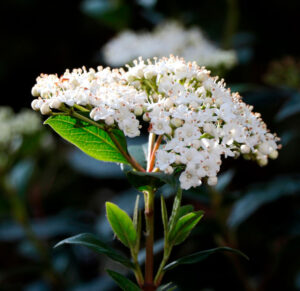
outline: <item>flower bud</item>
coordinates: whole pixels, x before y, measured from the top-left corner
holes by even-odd
[[[150,120],[149,114],[147,112],[143,115],[143,119],[145,122],[149,122]]]
[[[164,104],[166,109],[168,109],[172,108],[174,104],[172,100],[169,98],[165,101],[165,103]]]
[[[250,149],[251,150],[249,146],[244,144],[243,144],[240,149],[241,149],[241,153],[243,154],[247,154],[250,153]]]
[[[183,123],[184,122],[180,119],[178,118],[175,118],[171,119],[171,124],[176,127],[176,128],[181,126]]]
[[[110,126],[114,124],[114,118],[112,116],[108,116],[105,120],[105,123],[109,126]]]
[[[269,155],[269,158],[273,159],[273,160],[277,159],[278,155],[278,151],[276,150],[272,151]]]
[[[141,116],[143,113],[143,107],[138,105],[139,106],[136,106],[134,110],[134,114],[137,116]]]
[[[61,107],[62,103],[57,99],[53,99],[50,103],[50,108],[55,109],[59,109]]]
[[[200,149],[198,148],[202,145],[201,144],[200,140],[193,140],[192,145],[195,149]]]
[[[38,111],[41,109],[37,106],[38,105],[37,102],[38,104],[38,100],[36,99],[35,99],[31,102],[31,106],[33,110]]]
[[[45,115],[49,115],[51,112],[51,110],[48,104],[49,103],[45,103],[41,106],[40,110],[41,112],[41,114]]]
[[[217,185],[218,179],[216,176],[214,177],[209,177],[207,181],[207,183],[209,186],[213,186]]]
[[[40,94],[40,93],[36,86],[34,86],[31,91],[31,93],[34,97],[38,97]]]
[[[257,160],[258,165],[262,167],[267,165],[268,163],[268,161],[267,157],[261,156],[263,157],[259,157]]]
[[[258,149],[263,155],[267,155],[271,153],[270,152],[274,151],[273,150],[269,145],[267,142],[263,142],[265,143],[260,144],[258,148]]]
[[[170,166],[168,166],[165,170],[164,172],[167,174],[171,174],[170,175],[174,172],[174,169]]]

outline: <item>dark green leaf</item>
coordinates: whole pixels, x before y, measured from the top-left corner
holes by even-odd
[[[189,235],[192,230],[203,216],[203,212],[202,211],[198,211],[196,212],[192,212],[180,217],[175,226],[172,230],[170,230],[169,236],[168,238],[169,242],[173,245],[177,245],[183,242]]]
[[[82,121],[70,116],[57,115],[49,117],[44,123],[47,124],[62,137],[68,141],[76,146],[84,152],[94,158],[98,160],[112,162],[123,163],[128,164],[127,160],[124,157],[120,152],[110,137],[107,132],[97,127],[86,122]],[[123,147],[126,151],[126,140],[123,134],[120,130],[113,130],[112,133]]]
[[[281,121],[300,112],[300,96],[299,92],[294,93],[291,97],[284,105],[278,113],[275,118],[277,121]]]
[[[127,291],[141,291],[141,289],[134,283],[130,280],[128,279],[124,276],[118,273],[111,270],[106,270],[107,272],[110,276],[118,285],[122,290]]]
[[[204,260],[211,255],[215,253],[225,251],[234,253],[239,255],[243,257],[248,260],[250,259],[245,255],[245,254],[238,250],[227,247],[221,247],[217,248],[201,251],[181,258],[172,262],[164,267],[164,271],[167,271],[174,268],[179,265],[184,264],[191,264],[200,262]]]
[[[120,263],[125,266],[130,268],[134,268],[135,267],[133,263],[128,259],[106,244],[98,239],[97,237],[92,234],[87,233],[83,233],[66,239],[60,242],[53,247],[57,247],[66,244],[73,244],[78,245],[85,246],[94,251],[100,254],[104,254],[106,255],[111,259]]]
[[[142,172],[141,172],[125,169],[125,172],[128,179],[131,184],[137,189],[141,191],[148,187],[156,188],[156,189],[160,187],[165,184],[168,184],[175,188],[176,188],[177,184],[177,178],[173,175],[168,175],[164,173]]]
[[[110,202],[106,202],[106,208],[107,218],[113,230],[120,241],[126,246],[130,248],[134,248],[137,238],[137,233],[133,223],[131,219],[127,213],[119,208],[118,206]]]
[[[260,183],[251,187],[234,205],[231,212],[228,222],[229,226],[234,227],[238,226],[247,219],[257,210],[262,206],[266,204],[274,201],[282,197],[290,195],[294,195],[299,192],[300,186],[300,174],[294,174],[292,175],[278,176],[266,183]]]

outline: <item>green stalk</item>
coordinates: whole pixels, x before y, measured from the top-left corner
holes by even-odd
[[[145,273],[145,282],[143,288],[144,291],[152,291],[156,290],[153,279],[154,259],[153,249],[154,241],[154,199],[155,195],[154,189],[153,189],[149,187],[148,189],[143,191],[144,195],[145,205],[145,209],[146,231],[146,250]]]

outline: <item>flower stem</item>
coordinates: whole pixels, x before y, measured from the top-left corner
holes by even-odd
[[[156,275],[155,277],[154,284],[158,287],[161,283],[162,280],[165,273],[165,271],[163,269],[167,262],[171,253],[171,249],[173,249],[168,247],[168,246],[165,246],[164,255]]]
[[[148,148],[148,154],[147,159],[148,163],[147,166],[147,170],[149,173],[150,162],[153,149],[155,141],[156,135],[153,133],[149,133]]]
[[[164,135],[160,135],[157,139],[152,151],[149,163],[147,164],[149,165],[148,168],[148,172],[151,172],[153,170],[155,162],[155,156],[156,152],[158,149],[161,143],[163,136]]]
[[[144,195],[145,205],[145,209],[146,231],[146,250],[145,273],[145,283],[143,287],[143,290],[148,291],[154,291],[156,288],[153,281],[154,256],[153,252],[154,238],[154,191],[152,188],[148,188],[148,189],[143,191]]]

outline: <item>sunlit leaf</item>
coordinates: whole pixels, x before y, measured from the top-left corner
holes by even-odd
[[[120,241],[126,246],[130,248],[134,248],[137,238],[137,233],[135,228],[133,222],[127,213],[119,208],[118,206],[110,202],[106,202],[106,208],[107,218],[114,232]]]
[[[124,156],[120,152],[110,137],[107,132],[95,126],[83,121],[77,119],[73,117],[69,116],[58,115],[49,117],[44,123],[48,125],[62,137],[68,141],[76,146],[84,152],[90,156],[98,160],[111,162],[124,163],[128,163]],[[118,141],[124,148],[126,151],[126,140],[123,133],[119,130],[114,130],[113,133]]]

